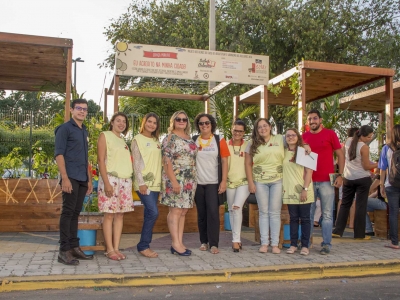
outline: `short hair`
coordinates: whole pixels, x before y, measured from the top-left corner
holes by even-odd
[[[236,125],[241,126],[243,126],[245,132],[247,128],[247,127],[246,123],[241,119],[237,119],[233,122],[232,127]]]
[[[184,134],[190,135],[191,131],[191,126],[189,118],[186,112],[182,110],[176,112],[171,116],[170,121],[170,125],[168,128],[168,133],[171,133],[175,128],[175,118],[180,114],[184,114],[188,120],[187,125],[184,131],[186,133]]]
[[[198,124],[199,120],[203,117],[207,117],[211,123],[211,132],[214,134],[216,130],[217,126],[216,120],[215,119],[212,115],[205,113],[200,113],[195,117],[194,124],[194,125],[198,133],[200,133],[200,128]]]
[[[312,110],[308,111],[307,115],[313,114],[313,113],[317,114],[319,118],[321,118],[321,114],[320,114],[319,110],[315,109],[310,109]]]
[[[151,113],[148,113],[143,117],[140,128],[139,133],[141,133],[145,130],[144,129],[145,124],[150,117],[154,117],[156,119],[157,127],[155,131],[150,134],[157,140],[159,139],[160,129],[160,120],[159,116],[155,113],[153,112],[149,112]]]
[[[129,122],[128,118],[126,114],[122,112],[116,112],[112,117],[109,124],[109,129],[111,132],[113,128],[112,124],[118,116],[121,116],[125,118],[126,123],[126,127],[124,131],[122,132],[125,136],[129,129]]]
[[[78,104],[86,104],[88,107],[88,101],[85,99],[74,99],[71,104],[71,107],[74,108],[75,108],[75,105]]]

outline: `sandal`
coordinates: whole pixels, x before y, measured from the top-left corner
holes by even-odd
[[[142,251],[139,251],[140,254],[148,258],[157,258],[158,256],[158,254],[154,251],[149,248],[146,249]]]
[[[288,248],[286,252],[288,254],[293,254],[297,251],[297,247],[293,246],[290,246],[289,250]]]
[[[307,256],[309,253],[309,249],[305,247],[303,247],[300,252],[301,255]]]
[[[240,243],[236,242],[233,242],[232,245],[233,252],[238,253],[240,250]]]
[[[272,246],[272,253],[275,254],[280,254],[281,251],[278,246]]]
[[[393,249],[398,250],[400,249],[400,246],[398,245],[394,245],[391,243],[389,243],[385,245],[385,247]]]
[[[117,249],[115,251],[118,256],[119,256],[121,260],[125,260],[127,258],[126,255],[125,255],[122,253]]]
[[[111,250],[113,251],[105,252],[104,254],[107,258],[112,260],[119,261],[121,258],[120,257],[115,250]]]
[[[218,254],[219,253],[219,249],[215,246],[212,246],[210,249],[210,253],[213,254]]]
[[[208,249],[208,244],[204,243],[202,244],[201,245],[199,249],[201,251],[207,251]]]

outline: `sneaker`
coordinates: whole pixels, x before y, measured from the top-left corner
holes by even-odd
[[[321,256],[322,255],[326,255],[330,253],[330,249],[328,245],[324,245],[320,251]]]
[[[366,234],[364,238],[353,238],[356,240],[370,240],[371,238],[371,236],[367,235]]]

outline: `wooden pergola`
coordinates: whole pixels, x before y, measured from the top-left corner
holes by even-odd
[[[298,73],[300,92],[298,104],[298,129],[303,128],[304,117],[306,113],[306,103],[312,102],[318,100],[337,94],[354,89],[379,80],[385,80],[384,93],[383,100],[385,104],[386,120],[386,129],[388,133],[393,125],[393,112],[394,108],[393,97],[393,78],[395,71],[391,69],[349,65],[310,61],[301,61],[298,66],[270,80],[268,84],[277,85],[284,81],[286,83],[282,88],[282,92],[277,96],[268,90],[266,86],[261,85],[241,95],[234,98],[235,116],[238,114],[238,103],[260,104],[260,117],[268,116],[268,105],[280,105],[289,106],[293,104],[295,98],[291,90],[288,85],[288,80],[293,74]]]
[[[66,92],[64,121],[69,120],[70,116],[69,110],[71,97],[71,80],[72,56],[73,42],[71,39],[17,34],[0,32],[0,90],[36,91],[61,92]]]

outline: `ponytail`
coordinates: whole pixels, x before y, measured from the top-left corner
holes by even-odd
[[[361,128],[355,132],[348,151],[349,160],[351,161],[355,159],[357,155],[357,145],[361,136],[366,137],[370,134],[373,133],[373,129],[371,126],[365,125],[363,126],[361,126]]]

